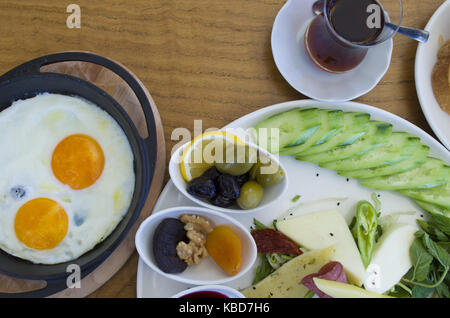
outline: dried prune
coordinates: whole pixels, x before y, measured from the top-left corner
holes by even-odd
[[[204,176],[202,176],[192,180],[188,183],[187,190],[188,193],[198,198],[211,199],[216,196],[217,192],[216,190],[216,186],[214,180]]]
[[[178,257],[176,247],[179,242],[183,241],[187,243],[189,241],[186,235],[186,231],[184,228],[185,224],[179,220],[174,218],[167,218],[160,223],[155,230],[153,238],[153,251],[156,264],[161,270],[167,273],[182,273],[187,267],[187,263]]]
[[[221,195],[217,195],[217,196],[211,199],[210,200],[209,202],[214,205],[218,207],[221,207],[226,208],[232,206],[235,202],[236,200],[225,197]]]
[[[236,179],[232,176],[227,174],[222,174],[224,175],[219,176],[217,180],[217,194],[231,200],[234,200],[240,197],[240,187]]]
[[[241,187],[246,183],[246,182],[250,180],[250,174],[248,173],[245,174],[237,176],[235,176],[235,178],[240,188]]]
[[[213,167],[204,172],[202,176],[205,177],[209,178],[215,181],[221,174],[217,169],[216,167]]]

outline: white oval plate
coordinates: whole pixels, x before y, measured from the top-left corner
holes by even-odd
[[[281,156],[280,159],[289,175],[289,182],[287,191],[277,205],[276,209],[272,208],[264,209],[253,214],[231,215],[249,229],[253,222],[253,217],[268,224],[290,208],[300,203],[326,198],[338,198],[340,204],[338,208],[349,223],[355,212],[356,204],[361,200],[372,201],[371,196],[374,191],[361,186],[358,181],[339,176],[335,171],[320,168],[316,164],[296,161],[292,156]],[[385,121],[393,124],[395,131],[405,131],[420,137],[423,143],[430,147],[430,155],[450,163],[450,152],[427,133],[411,123],[395,115],[378,108],[354,102],[330,105],[325,103],[311,100],[302,100],[284,103],[264,108],[243,117],[229,124],[224,128],[249,128],[270,116],[297,107],[315,107],[327,109],[340,109],[344,111],[365,112],[371,114],[371,119]],[[170,297],[192,286],[173,281],[158,274],[145,265],[143,261],[139,260],[137,279],[137,297]],[[382,213],[403,212],[415,211],[420,214],[425,213],[410,199],[390,191],[378,191],[382,205]],[[169,208],[179,206],[197,206],[177,190],[170,180],[160,195],[153,213]],[[254,270],[250,270],[247,274],[227,285],[236,289],[241,289],[249,286],[254,276]],[[405,216],[402,221],[414,224],[416,216]],[[298,195],[302,197],[295,203],[291,202],[293,198]]]
[[[431,81],[433,68],[437,61],[437,55],[441,46],[440,39],[441,35],[444,41],[450,40],[450,0],[448,0],[442,4],[429,21],[425,29],[430,31],[430,38],[426,44],[419,44],[416,56],[415,67],[415,80],[417,93],[422,109],[429,124],[436,135],[445,146],[450,150],[450,115],[441,109],[434,95]]]
[[[304,35],[308,25],[314,17],[312,6],[315,0],[289,0],[278,13],[273,26],[271,39],[273,56],[278,69],[287,82],[295,89],[301,93],[313,99],[331,102],[342,102],[352,100],[367,93],[377,85],[389,68],[394,43],[391,39],[370,49],[365,58],[359,66],[348,72],[341,74],[330,74],[313,65],[306,53],[304,43]]]

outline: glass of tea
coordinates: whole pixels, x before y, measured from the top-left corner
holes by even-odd
[[[305,38],[305,45],[307,54],[315,65],[324,70],[331,73],[342,73],[352,70],[362,62],[370,48],[392,38],[397,32],[401,24],[403,15],[402,0],[320,0],[314,6],[320,5],[320,13],[313,18],[306,31]]]

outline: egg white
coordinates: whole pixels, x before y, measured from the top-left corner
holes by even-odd
[[[54,264],[73,260],[90,250],[109,235],[116,227],[126,213],[131,202],[134,190],[135,180],[133,164],[134,158],[128,139],[116,121],[107,113],[95,105],[81,98],[55,94],[42,94],[29,99],[16,101],[11,106],[0,113],[0,248],[13,255],[35,263]],[[53,174],[51,167],[52,154],[58,143],[66,137],[74,134],[85,134],[95,139],[102,148],[105,159],[105,166],[99,179],[91,186],[82,190],[74,190],[60,182]],[[28,247],[17,239],[14,228],[14,219],[19,208],[30,200],[43,197],[51,199],[59,203],[67,213],[69,220],[68,233],[59,245],[50,250],[36,250]],[[25,197],[18,199],[11,195],[11,188],[21,185],[26,191]]]

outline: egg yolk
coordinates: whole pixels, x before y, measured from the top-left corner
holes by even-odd
[[[56,202],[50,199],[44,198],[39,198],[28,201],[18,211],[15,218],[14,226],[16,235],[19,240],[28,247],[37,250],[46,250],[54,248],[64,239],[68,231],[68,217],[64,209]]]
[[[54,175],[59,181],[75,190],[79,190],[87,188],[94,184],[101,175],[104,167],[105,158],[102,149],[96,140],[89,136],[80,134],[76,134],[67,137],[60,142],[56,147],[53,153],[51,165]]]

